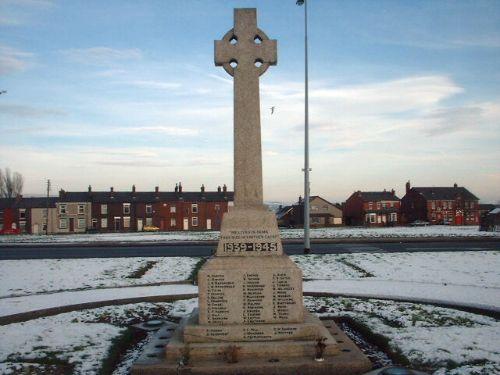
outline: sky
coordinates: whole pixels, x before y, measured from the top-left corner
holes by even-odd
[[[294,202],[303,192],[304,102],[304,8],[296,5],[294,0],[266,0],[102,1],[0,0],[0,90],[8,91],[0,96],[0,165],[22,173],[25,179],[24,195],[44,193],[46,180],[51,178],[53,190],[82,191],[90,184],[94,190],[129,190],[134,183],[138,190],[151,191],[158,185],[162,191],[171,191],[180,180],[185,190],[198,190],[203,183],[209,191],[225,183],[233,189],[233,79],[220,67],[214,66],[214,45],[233,25],[233,8],[257,7],[258,25],[272,39],[278,39],[278,63],[260,77],[264,183],[265,201]],[[311,193],[335,202],[345,201],[354,191],[394,190],[402,198],[406,181],[415,186],[465,186],[485,203],[500,202],[500,1],[407,1],[309,0],[309,76]]]

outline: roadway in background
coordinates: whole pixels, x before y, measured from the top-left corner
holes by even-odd
[[[91,244],[82,244],[32,245],[0,246],[0,260],[19,259],[51,259],[74,258],[103,258],[126,257],[151,257],[174,256],[210,256],[216,247],[216,242],[210,242],[184,242],[157,244],[103,244],[99,245]],[[458,240],[445,240],[441,239],[437,241],[428,240],[422,241],[388,241],[344,243],[323,241],[311,244],[312,254],[338,254],[367,252],[378,253],[409,252],[435,252],[458,251],[487,251],[500,250],[500,239]],[[296,242],[283,242],[284,249],[287,254],[303,254],[303,244]]]

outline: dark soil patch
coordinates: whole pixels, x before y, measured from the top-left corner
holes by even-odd
[[[152,268],[156,265],[157,261],[149,261],[129,275],[127,278],[139,279],[143,276]]]

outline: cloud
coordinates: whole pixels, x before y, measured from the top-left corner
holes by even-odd
[[[0,45],[0,75],[4,75],[15,72],[24,70],[29,67],[31,58],[33,57],[33,53],[26,52],[4,45]]]
[[[195,136],[199,134],[199,130],[197,129],[185,128],[169,126],[141,126],[137,127],[127,127],[117,128],[113,130],[119,132],[140,133],[144,134],[153,133],[157,133],[174,136]]]
[[[64,111],[58,109],[44,108],[34,107],[26,105],[4,104],[0,104],[0,115],[7,115],[16,117],[31,118],[42,118],[58,116],[65,116],[67,113]]]
[[[476,106],[474,107],[466,107],[444,108],[436,109],[426,116],[424,118],[426,125],[424,131],[429,135],[441,135],[459,131],[462,130],[477,127],[482,120],[482,116],[484,112],[482,108]]]
[[[173,82],[169,82],[153,80],[136,80],[132,81],[124,82],[127,84],[143,88],[150,89],[155,89],[168,90],[177,89],[181,87],[180,83]]]
[[[100,47],[96,47],[77,49],[70,49],[62,51],[61,52],[66,58],[73,62],[90,65],[112,65],[118,62],[143,59],[141,50],[136,48],[126,49],[116,49],[108,47],[98,46]]]

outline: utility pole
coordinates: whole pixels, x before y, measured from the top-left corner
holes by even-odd
[[[305,132],[304,141],[304,188],[304,254],[308,254],[311,250],[310,241],[310,183],[309,174],[310,170],[309,163],[309,106],[308,83],[308,25],[307,6],[308,0],[297,0],[296,4],[300,6],[304,4],[304,28],[305,32],[304,36],[305,72],[305,119],[304,134]]]
[[[49,212],[50,200],[49,195],[50,197],[50,193],[51,183],[49,178],[47,181],[47,187],[46,206],[46,221],[45,219],[46,227],[45,234],[48,235],[49,225]]]

